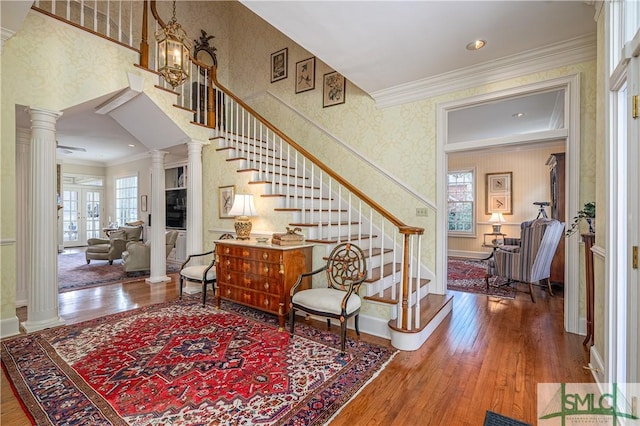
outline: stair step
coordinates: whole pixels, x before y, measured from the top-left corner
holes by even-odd
[[[346,237],[342,237],[339,241],[337,236],[330,239],[308,239],[305,241],[321,244],[335,244],[339,242],[337,241],[344,242],[350,242],[348,241],[354,242],[360,239],[370,239],[377,238],[377,235],[369,235],[364,234],[360,235],[355,235]]]
[[[382,296],[378,294],[362,297],[366,300],[368,300],[386,304],[395,305],[397,304],[399,300],[397,297],[398,292],[396,290],[396,297],[392,296],[392,286],[383,291]],[[421,283],[420,288],[422,288],[430,283],[430,279],[421,279],[420,281]],[[413,279],[414,284],[414,288],[416,288],[415,285],[416,278]],[[400,283],[396,283],[397,287]]]
[[[300,227],[314,227],[321,226],[325,227],[330,225],[333,226],[345,226],[356,225],[360,222],[355,221],[351,222],[347,221],[343,221],[339,222],[333,222],[329,224],[328,222],[314,223],[292,223],[288,224],[291,226]]]
[[[389,327],[397,332],[410,333],[418,333],[428,326],[430,322],[434,319],[439,312],[452,302],[453,295],[449,294],[444,295],[430,294],[420,301],[420,328],[411,330],[404,330],[401,324],[397,324],[397,319],[393,319],[388,322]],[[413,310],[415,315],[415,306],[410,308]]]
[[[384,277],[391,275],[394,271],[394,263],[386,263],[382,268],[378,267],[372,268],[370,276],[365,282],[371,283],[379,280]],[[401,271],[401,263],[395,263],[395,271],[396,273]]]
[[[320,187],[307,185],[297,184],[290,184],[289,187],[295,187],[310,191],[315,190],[320,190]],[[249,183],[250,185],[255,184],[269,184],[269,185],[273,184],[273,182],[266,180],[260,180],[256,181],[250,181]],[[281,185],[278,183],[276,183],[276,185]]]
[[[330,197],[305,196],[304,197],[300,196],[291,196],[291,198],[294,198],[299,200],[303,199],[310,200],[327,201],[331,201],[334,199]],[[287,195],[283,194],[262,194],[259,196],[264,197],[287,197]]]
[[[281,176],[300,179],[309,179],[309,177],[296,176],[295,174],[282,174],[276,171],[268,171],[268,173],[278,176]],[[241,173],[244,172],[260,172],[260,170],[256,168],[246,168],[242,169],[237,169],[237,172]]]

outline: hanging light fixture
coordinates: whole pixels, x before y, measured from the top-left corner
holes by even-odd
[[[173,1],[173,17],[164,27],[157,31],[155,35],[158,42],[158,71],[169,84],[174,88],[184,82],[189,76],[189,54],[191,47],[190,41],[186,33],[176,19],[176,1]]]

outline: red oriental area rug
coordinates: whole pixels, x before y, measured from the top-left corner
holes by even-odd
[[[490,278],[490,284],[488,293],[485,279],[487,267],[485,262],[480,260],[449,257],[448,262],[448,269],[447,288],[452,290],[510,298],[515,298],[516,294],[516,289],[512,286],[507,286],[503,285],[507,280],[494,277]]]
[[[77,324],[20,336],[2,341],[2,363],[19,397],[37,425],[81,424],[102,425],[201,425],[208,424],[315,425],[325,423],[384,367],[395,353],[394,349],[349,339],[346,355],[340,356],[339,336],[302,324],[297,325],[295,337],[278,330],[276,317],[228,303],[218,312],[210,304],[203,308],[196,297],[129,311]]]

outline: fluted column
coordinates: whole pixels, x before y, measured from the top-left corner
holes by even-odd
[[[192,140],[187,143],[188,147],[188,161],[187,168],[188,172],[187,187],[187,255],[202,252],[203,246],[202,193],[202,151],[203,141]]]
[[[16,226],[16,307],[28,306],[28,300],[30,277],[30,250],[29,215],[31,211],[29,198],[31,179],[30,175],[31,171],[30,164],[30,146],[31,130],[24,128],[16,128],[16,215],[17,219]]]
[[[155,150],[151,152],[152,158],[152,180],[151,185],[152,189],[151,200],[151,221],[149,241],[151,246],[150,271],[150,277],[146,279],[146,282],[155,283],[170,281],[170,278],[166,274],[166,251],[165,247],[166,237],[165,186],[165,177],[164,158],[167,153],[162,151]]]
[[[202,189],[202,146],[206,143],[196,140],[191,140],[187,142],[188,150],[188,159],[187,168],[188,172],[187,187],[187,213],[186,236],[187,234],[186,249],[187,255],[203,252]],[[201,285],[187,281],[187,283],[183,291],[188,294],[201,292]],[[190,262],[202,260],[197,258]]]
[[[49,110],[30,108],[31,124],[31,161],[30,168],[33,172],[31,178],[30,201],[31,208],[30,223],[30,264],[31,280],[29,287],[27,321],[22,324],[27,333],[64,324],[58,313],[57,221],[56,166],[56,121],[63,113]]]

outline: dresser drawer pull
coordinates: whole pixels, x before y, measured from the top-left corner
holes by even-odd
[[[231,262],[228,258],[225,263],[227,267],[230,267],[231,263]]]
[[[270,303],[269,299],[265,299],[264,304],[264,305],[268,307],[269,305],[269,301]]]
[[[226,277],[226,279],[228,283],[230,282],[230,278],[231,278],[230,274],[227,274]]]
[[[267,252],[265,252],[262,254],[262,258],[265,260],[267,260],[269,256]]]
[[[250,253],[249,251],[245,250],[243,250],[242,254],[244,257],[248,257]]]
[[[225,247],[225,254],[229,254],[230,253],[230,249],[229,247]]]
[[[269,271],[269,267],[267,266],[266,265],[263,269],[265,274],[267,274]]]
[[[231,290],[229,289],[228,290],[227,288],[226,293],[228,297],[231,293]]]
[[[270,286],[268,282],[267,281],[264,285],[265,290],[268,290]]]

